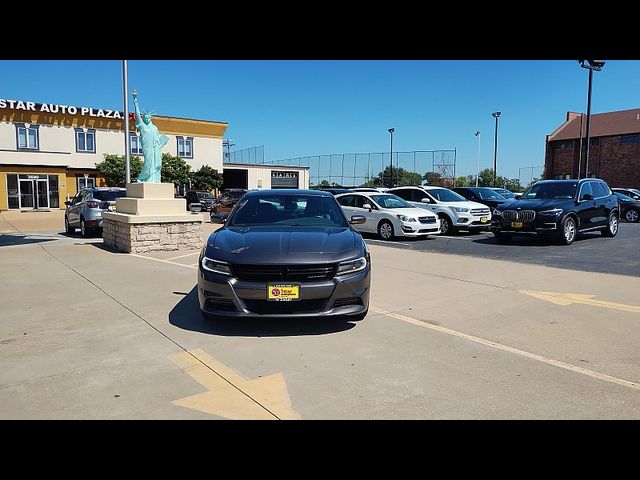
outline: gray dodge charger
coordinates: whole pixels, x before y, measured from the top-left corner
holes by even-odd
[[[198,295],[201,313],[207,318],[226,317],[280,318],[287,317],[343,317],[349,320],[361,320],[368,313],[371,264],[369,251],[362,237],[351,225],[365,222],[365,217],[353,216],[348,220],[337,202],[330,193],[310,190],[282,190],[248,191],[239,201],[221,228],[210,235],[200,255],[198,274]]]

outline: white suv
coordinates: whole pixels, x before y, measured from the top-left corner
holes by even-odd
[[[454,233],[459,229],[467,230],[471,233],[476,233],[483,229],[488,230],[490,225],[491,215],[490,209],[486,205],[469,201],[455,192],[446,188],[434,186],[407,186],[393,188],[386,192],[399,196],[413,205],[432,211],[440,217],[441,231],[443,235]]]

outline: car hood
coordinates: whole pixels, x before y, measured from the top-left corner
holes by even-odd
[[[530,199],[524,200],[520,200],[512,200],[502,204],[497,208],[500,210],[504,210],[508,209],[515,210],[519,209],[526,210],[539,210],[557,208],[562,208],[568,204],[573,204],[573,199]]]
[[[207,242],[206,255],[211,258],[232,263],[258,264],[301,263],[329,263],[356,258],[365,255],[365,245],[360,234],[347,227],[225,227],[211,234]]]
[[[430,211],[426,211],[421,208],[390,208],[388,209],[382,209],[383,212],[395,215],[403,215],[409,217],[416,217],[437,216]]]

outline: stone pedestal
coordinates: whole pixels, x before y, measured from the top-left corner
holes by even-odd
[[[186,211],[186,199],[174,199],[174,186],[169,183],[128,183],[127,188],[127,196],[116,199],[116,212],[103,212],[103,239],[105,244],[117,250],[129,253],[143,253],[152,251],[175,250],[190,250],[202,248],[202,215],[194,215]]]

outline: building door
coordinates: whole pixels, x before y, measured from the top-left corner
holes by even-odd
[[[47,179],[41,179],[37,180],[33,180],[36,185],[35,191],[36,195],[36,201],[35,205],[37,209],[49,209],[49,198],[48,183]]]
[[[19,184],[19,189],[20,209],[33,209],[35,205],[34,188],[34,180],[26,180],[20,179]]]

